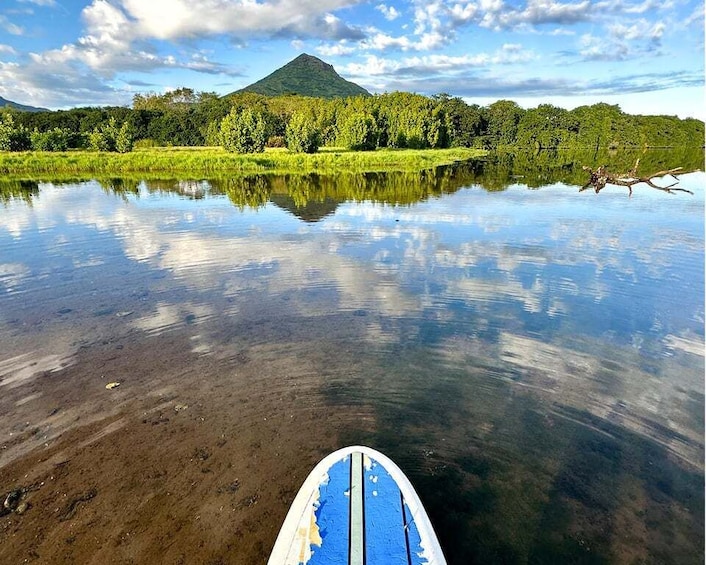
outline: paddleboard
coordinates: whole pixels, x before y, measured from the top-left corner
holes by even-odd
[[[408,479],[395,463],[381,453],[364,446],[352,446],[338,450],[324,458],[307,477],[292,504],[274,546],[267,565],[446,565],[445,560],[436,535],[419,498]]]

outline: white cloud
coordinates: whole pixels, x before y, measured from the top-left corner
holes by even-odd
[[[21,3],[30,3],[39,6],[53,7],[57,5],[55,0],[17,0]]]
[[[577,33],[573,30],[568,29],[564,28],[556,28],[549,33],[549,35],[554,36],[572,36],[576,34]]]
[[[552,0],[529,0],[523,9],[511,8],[505,10],[503,4],[499,2],[488,3],[490,9],[486,10],[480,24],[480,26],[498,30],[515,28],[524,25],[559,24],[572,24],[589,20],[594,16],[593,7],[589,0],[584,0],[578,3],[563,3]]]
[[[704,24],[704,20],[705,8],[703,3],[699,3],[694,9],[692,13],[684,20],[684,25],[689,26],[696,23],[703,29]]]
[[[452,18],[455,22],[463,23],[471,21],[477,13],[478,9],[476,4],[470,2],[465,4],[461,3],[451,4],[450,11]]]
[[[646,0],[638,4],[626,5],[623,10],[625,14],[642,14],[648,11],[653,10],[657,8],[662,8],[671,7],[672,2],[661,2],[657,0]]]
[[[385,18],[389,21],[393,21],[401,15],[399,11],[393,6],[388,6],[384,4],[380,4],[376,6],[376,9],[382,13]]]
[[[356,0],[328,0],[318,1],[276,0],[268,2],[257,2],[253,0],[234,2],[227,0],[205,0],[198,4],[198,17],[194,17],[193,3],[189,0],[121,0],[121,7],[139,36],[167,40],[175,40],[228,34],[243,38],[258,36],[289,35],[297,37],[319,37],[340,38],[348,36],[357,36],[361,34],[348,27],[332,14],[334,10],[356,4]],[[94,5],[106,1],[94,0]]]
[[[641,18],[631,25],[627,26],[621,23],[612,24],[608,26],[609,33],[616,39],[633,40],[645,38],[655,41],[660,40],[666,27],[665,23],[660,22],[653,23]]]
[[[5,53],[7,54],[14,55],[17,53],[15,49],[11,46],[10,45],[0,44],[0,53]]]
[[[20,36],[24,34],[24,29],[20,26],[13,23],[6,17],[0,14],[0,27],[2,28],[10,34]]]
[[[594,3],[594,10],[598,13],[605,13],[603,12],[626,14],[628,15],[643,14],[650,11],[659,10],[671,10],[674,6],[673,0],[645,0],[637,3],[623,0],[603,0]]]
[[[667,26],[663,21],[651,22],[645,19],[640,19],[628,25],[619,22],[608,25],[604,35],[598,36],[591,34],[585,34],[581,36],[579,53],[586,60],[609,61],[620,61],[659,51],[664,33]]]
[[[392,48],[396,48],[404,51],[415,48],[415,44],[406,36],[395,37],[379,32],[372,35],[360,43],[359,47],[364,50],[374,50],[383,51]]]
[[[505,44],[499,49],[490,53],[481,53],[456,56],[436,54],[403,58],[399,60],[381,58],[373,55],[367,57],[364,63],[352,63],[346,66],[345,70],[347,74],[358,77],[375,76],[419,76],[430,77],[441,74],[447,75],[467,71],[472,68],[529,62],[537,57],[534,52],[526,50],[519,44]]]
[[[317,52],[324,57],[341,56],[349,55],[353,53],[357,50],[356,46],[350,44],[345,40],[343,40],[336,44],[326,45],[322,45],[316,48]]]

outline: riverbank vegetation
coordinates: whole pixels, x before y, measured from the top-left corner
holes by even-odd
[[[105,131],[111,121],[116,135],[118,131],[137,147],[170,146],[216,146],[229,145],[224,137],[249,124],[258,137],[255,149],[260,149],[259,138],[264,136],[265,147],[288,147],[291,151],[312,152],[321,147],[345,147],[359,150],[411,148],[415,149],[461,147],[492,149],[504,147],[527,149],[625,148],[702,146],[704,141],[704,122],[694,119],[680,119],[674,116],[646,116],[625,114],[616,106],[601,103],[567,110],[548,104],[525,110],[510,100],[501,100],[483,107],[443,94],[430,97],[400,92],[368,96],[328,99],[292,95],[269,97],[249,92],[238,93],[224,97],[183,88],[165,94],[135,95],[132,107],[78,108],[63,111],[33,112],[4,111],[0,113],[0,150],[40,149],[33,141],[48,133],[60,141],[43,144],[42,150],[54,150],[101,148],[91,143],[91,136]],[[231,149],[240,150],[236,144]]]
[[[125,197],[145,192],[174,193],[184,197],[198,199],[206,196],[225,195],[238,207],[260,207],[271,201],[288,204],[298,214],[313,217],[328,210],[337,202],[366,200],[390,204],[409,204],[471,186],[490,191],[502,191],[519,184],[534,189],[557,183],[580,188],[588,178],[584,166],[605,166],[614,171],[627,170],[640,157],[640,168],[649,171],[665,169],[672,163],[680,163],[686,171],[704,170],[704,152],[699,148],[683,149],[627,150],[591,152],[551,151],[490,152],[482,158],[463,161],[440,167],[424,167],[420,162],[408,169],[368,172],[363,166],[357,171],[337,168],[303,171],[270,171],[236,174],[229,172],[199,176],[191,172],[165,171],[112,174],[65,173],[34,176],[34,180],[0,174],[0,204],[15,199],[30,201],[39,193],[39,186],[43,179],[58,184],[97,180],[106,191]],[[198,152],[198,149],[173,149],[162,152],[175,155]],[[408,154],[412,151],[364,153],[367,157],[380,153]],[[436,156],[448,152],[441,150],[417,153]],[[317,158],[323,157],[329,152],[325,149]],[[347,152],[350,157],[361,154]]]
[[[218,147],[212,148],[154,148],[138,149],[128,153],[103,153],[81,150],[58,152],[0,152],[0,174],[7,178],[56,178],[89,175],[100,177],[110,175],[117,176],[135,173],[158,174],[164,176],[178,175],[207,178],[227,174],[238,174],[262,172],[328,172],[345,170],[353,172],[372,171],[417,171],[481,156],[485,151],[469,148],[455,148],[435,150],[397,150],[387,149],[370,152],[360,152],[329,148],[312,154],[291,152],[286,149],[269,149],[262,153],[232,154]]]

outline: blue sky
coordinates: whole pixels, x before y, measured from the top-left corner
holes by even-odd
[[[500,99],[512,99],[528,109],[544,102],[567,108],[599,102],[618,103],[625,112],[706,118],[704,94],[704,4],[702,0],[390,0],[386,1],[316,0],[3,0],[0,6],[0,96],[17,102],[55,109],[89,105],[130,105],[134,93],[161,92],[182,86],[225,94],[254,82],[306,51],[331,63],[342,76],[374,92],[405,90],[429,95],[442,92],[463,97],[467,102],[486,105]]]

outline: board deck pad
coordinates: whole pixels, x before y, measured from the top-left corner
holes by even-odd
[[[275,544],[268,565],[445,565],[445,560],[435,533],[420,501],[407,477],[390,459],[373,449],[361,446],[352,446],[336,451],[322,460],[308,476],[291,506]]]

